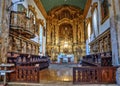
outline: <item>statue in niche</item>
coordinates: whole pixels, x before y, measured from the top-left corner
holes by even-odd
[[[69,52],[68,48],[64,48],[63,52],[67,54],[68,52],[69,54]]]
[[[64,31],[65,39],[68,39],[69,32],[66,26],[65,29],[65,33]]]

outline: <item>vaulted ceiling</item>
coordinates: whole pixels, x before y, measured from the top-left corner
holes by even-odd
[[[40,0],[43,6],[47,13],[52,9],[58,6],[67,5],[69,5],[77,7],[83,10],[84,10],[87,0]]]

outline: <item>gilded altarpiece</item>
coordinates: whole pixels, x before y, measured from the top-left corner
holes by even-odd
[[[57,58],[57,57],[60,53],[69,54],[74,54],[74,62],[77,62],[78,59],[84,55],[85,55],[85,42],[84,23],[84,19],[82,15],[83,11],[80,9],[70,6],[62,6],[51,10],[48,14],[47,23],[47,29],[46,34],[47,32],[46,36],[47,34],[46,43],[47,41],[46,51],[49,56],[51,56],[51,60],[53,60]]]

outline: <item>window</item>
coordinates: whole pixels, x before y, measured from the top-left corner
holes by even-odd
[[[98,24],[98,14],[97,3],[94,3],[93,6],[92,19],[92,24],[94,35],[94,37],[97,37],[98,35],[98,27],[99,29]]]
[[[25,10],[25,6],[24,8],[23,4],[18,4],[17,9],[17,11],[24,12]]]
[[[43,47],[43,28],[41,24],[40,26],[40,53],[42,53]]]
[[[89,21],[88,26],[88,39],[90,43],[90,39],[91,31],[91,26]]]

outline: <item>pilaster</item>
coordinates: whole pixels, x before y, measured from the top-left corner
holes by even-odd
[[[11,0],[7,1],[9,0],[1,0],[0,11],[1,9],[0,13],[1,11],[0,18],[1,16],[0,20],[3,20],[0,22],[1,26],[0,24],[1,34],[0,33],[1,38],[1,51],[0,62],[5,63],[7,62],[7,54],[8,46],[9,32],[9,19],[10,21],[9,17],[10,15],[9,11],[6,10],[8,6],[9,7],[11,3]]]

